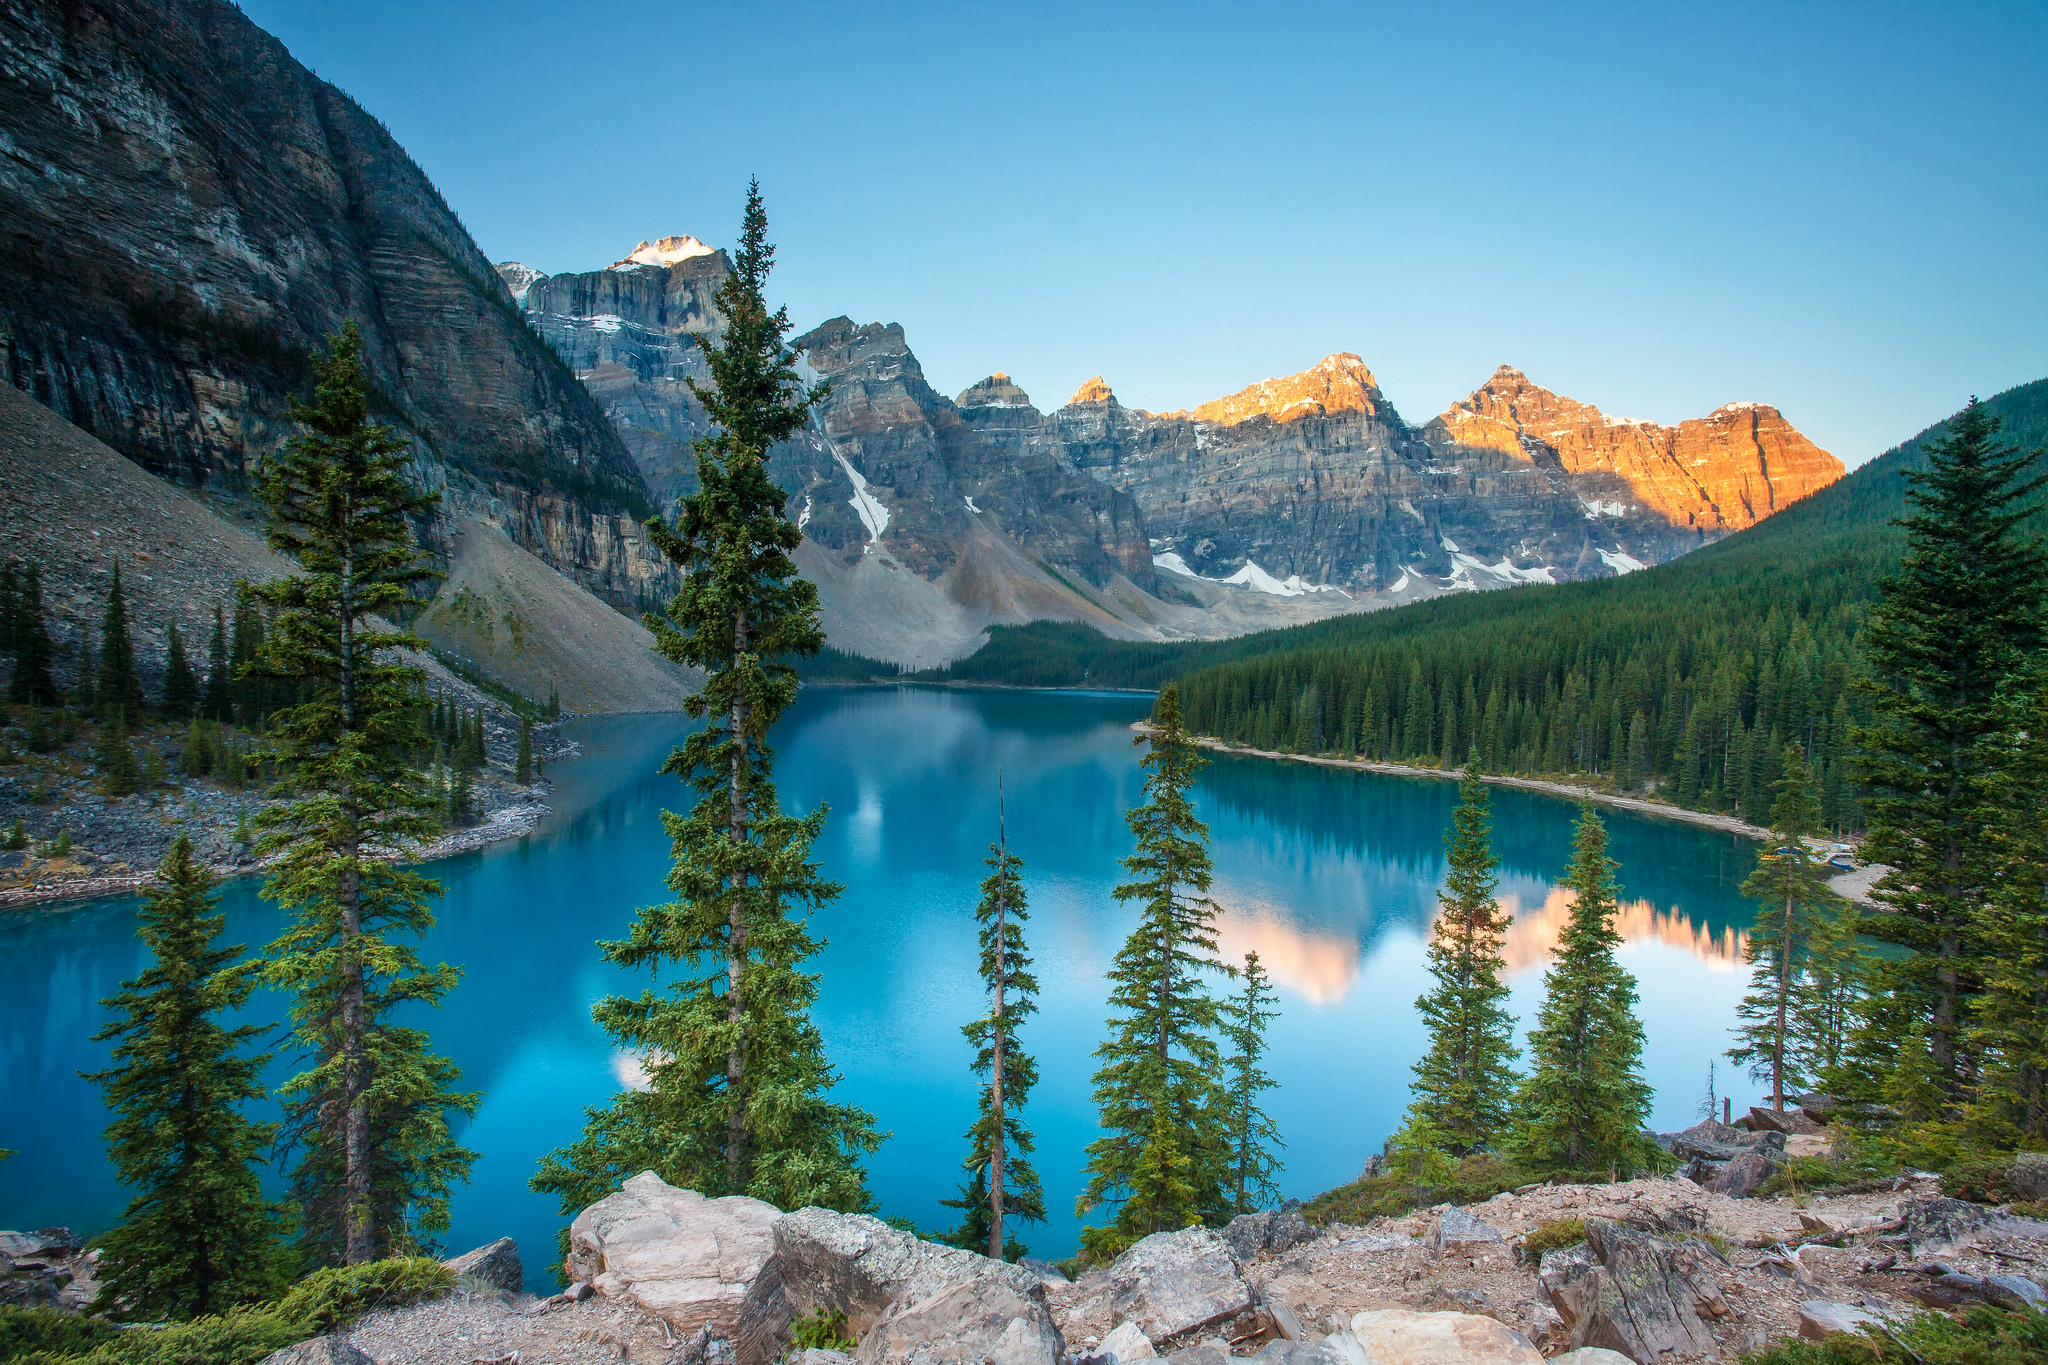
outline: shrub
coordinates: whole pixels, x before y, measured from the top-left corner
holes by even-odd
[[[430,1258],[396,1258],[354,1266],[335,1267],[314,1272],[294,1286],[276,1306],[279,1314],[308,1327],[307,1336],[328,1332],[378,1307],[409,1305],[444,1294],[454,1286],[457,1277],[439,1262]]]
[[[1896,1329],[1896,1339],[1864,1334],[1834,1334],[1819,1342],[1791,1339],[1742,1357],[1744,1365],[2035,1365],[2048,1357],[2048,1313],[1980,1307],[1972,1310],[1960,1321],[1938,1313],[1921,1313]]]
[[[1441,1202],[1464,1204],[1481,1202],[1498,1193],[1528,1183],[1528,1174],[1493,1153],[1470,1155],[1457,1162],[1439,1184],[1415,1184],[1392,1175],[1361,1179],[1318,1196],[1303,1207],[1304,1218],[1319,1227],[1334,1222],[1363,1224],[1376,1217],[1395,1217]]]
[[[1546,1220],[1524,1237],[1522,1248],[1525,1259],[1537,1262],[1546,1251],[1575,1245],[1586,1240],[1585,1220],[1575,1217],[1566,1217]]]
[[[0,1360],[13,1361],[40,1353],[56,1356],[90,1351],[102,1342],[119,1334],[119,1329],[104,1320],[46,1308],[0,1306]]]
[[[858,1344],[848,1331],[845,1312],[835,1309],[820,1309],[815,1312],[796,1319],[792,1326],[791,1350],[819,1349],[847,1352],[854,1350]]]

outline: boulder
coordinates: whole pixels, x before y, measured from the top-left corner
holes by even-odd
[[[376,1365],[374,1359],[339,1335],[323,1335],[273,1352],[262,1361],[260,1365]]]
[[[784,1358],[783,1365],[853,1365],[854,1357],[842,1351],[820,1348],[807,1348],[792,1352]]]
[[[1495,1252],[1506,1253],[1506,1240],[1503,1234],[1465,1209],[1454,1206],[1444,1209],[1429,1239],[1430,1248],[1442,1255],[1478,1256]]]
[[[1267,1343],[1255,1360],[1268,1365],[1359,1365],[1362,1355],[1355,1342],[1347,1333],[1341,1339],[1350,1347],[1348,1352],[1335,1344],[1334,1339],[1309,1342],[1296,1342],[1283,1339]]]
[[[1268,1292],[1264,1297],[1264,1305],[1273,1322],[1274,1330],[1278,1331],[1283,1339],[1297,1343],[1307,1340],[1307,1333],[1291,1304]]]
[[[1679,1245],[1605,1219],[1587,1219],[1587,1248],[1595,1265],[1550,1294],[1567,1327],[1569,1347],[1596,1346],[1616,1351],[1644,1363],[1667,1351],[1708,1355],[1719,1349],[1701,1316],[1720,1317],[1729,1311],[1717,1288],[1708,1255],[1689,1245]]]
[[[446,1268],[457,1275],[515,1295],[522,1290],[524,1282],[522,1265],[515,1239],[503,1237],[493,1242],[445,1262]]]
[[[1290,1199],[1278,1209],[1236,1216],[1222,1233],[1239,1263],[1251,1262],[1261,1253],[1278,1255],[1318,1237],[1321,1233],[1302,1216],[1300,1200]]]
[[[1798,1311],[1798,1336],[1818,1341],[1834,1333],[1858,1333],[1866,1328],[1881,1329],[1887,1320],[1886,1315],[1844,1303],[1814,1300],[1800,1303]]]
[[[2017,1275],[1975,1276],[1959,1272],[1944,1264],[1936,1263],[1921,1268],[1921,1273],[1930,1277],[1922,1283],[1908,1285],[1906,1293],[1933,1307],[1952,1310],[1978,1301],[2014,1310],[2038,1308],[2048,1303],[2048,1292],[2032,1279]]]
[[[1597,1347],[1583,1347],[1549,1358],[1551,1365],[1634,1365],[1627,1356],[1613,1350]]]
[[[1797,1104],[1801,1113],[1818,1124],[1825,1125],[1831,1122],[1839,1107],[1839,1101],[1833,1097],[1823,1094],[1815,1093],[1797,1097],[1793,1102]]]
[[[1771,1148],[1760,1146],[1741,1153],[1724,1164],[1702,1188],[1734,1198],[1753,1198],[1762,1186],[1777,1170],[1782,1163],[1781,1154]]]
[[[1791,1114],[1798,1111],[1781,1111],[1765,1106],[1752,1106],[1748,1112],[1748,1127],[1753,1132],[1773,1131],[1789,1135],[1795,1131],[1791,1125]]]
[[[2000,1215],[1985,1207],[1946,1197],[1928,1195],[1914,1197],[1903,1202],[1899,1211],[1903,1226],[1901,1233],[1915,1258],[1936,1255],[1952,1250],[1992,1222],[2003,1221]]]
[[[1682,1159],[1701,1159],[1714,1162],[1730,1160],[1754,1143],[1756,1135],[1710,1119],[1675,1133],[1655,1135],[1661,1147]]]
[[[858,1365],[1038,1365],[1057,1365],[1063,1353],[1062,1339],[1043,1301],[994,1276],[979,1276],[954,1283],[935,1296],[904,1298],[890,1304],[863,1336],[853,1358]]]
[[[845,1313],[850,1333],[862,1339],[890,1305],[901,1300],[906,1306],[937,1297],[961,1282],[985,1279],[1001,1283],[1020,1296],[1043,1300],[1043,1282],[1032,1271],[957,1248],[922,1241],[873,1217],[806,1207],[781,1217],[774,1224],[774,1239],[780,1278],[779,1291],[791,1313],[802,1315],[830,1309]]]
[[[31,1260],[65,1260],[77,1255],[83,1248],[83,1240],[68,1228],[52,1227],[29,1232],[0,1231],[0,1254],[14,1261]]]
[[[1022,1257],[1015,1263],[1019,1269],[1031,1275],[1043,1284],[1050,1285],[1071,1283],[1069,1277],[1052,1264],[1041,1259],[1030,1257]]]
[[[743,1319],[777,1248],[775,1226],[780,1212],[763,1201],[736,1195],[712,1199],[667,1184],[650,1171],[625,1181],[620,1191],[584,1209],[572,1222],[567,1267],[572,1281],[589,1283],[598,1294],[632,1304],[664,1321],[682,1337],[707,1327],[713,1336],[738,1343]],[[750,1361],[753,1353],[742,1350],[741,1361]]]
[[[2048,1200],[2048,1153],[2021,1152],[2015,1154],[2012,1165],[2008,1169],[2005,1179],[2008,1187],[2017,1198],[2028,1201]]]
[[[1207,1337],[1172,1353],[1164,1358],[1166,1365],[1231,1365],[1231,1358],[1227,1342]]]
[[[1109,1291],[1117,1321],[1135,1321],[1155,1344],[1233,1317],[1251,1306],[1252,1296],[1222,1235],[1203,1227],[1149,1235],[1131,1247],[1109,1267]]]
[[[1538,1277],[1539,1285],[1554,1302],[1564,1288],[1590,1271],[1596,1265],[1588,1244],[1582,1242],[1566,1247],[1554,1247],[1544,1252],[1539,1263]]]
[[[1542,1365],[1543,1358],[1525,1336],[1490,1317],[1455,1312],[1418,1312],[1401,1308],[1360,1312],[1351,1319],[1350,1334],[1361,1349],[1367,1365]]]
[[[1093,1354],[1097,1356],[1111,1356],[1122,1365],[1137,1361],[1157,1358],[1157,1353],[1151,1341],[1136,1323],[1127,1321],[1114,1328],[1100,1343]]]

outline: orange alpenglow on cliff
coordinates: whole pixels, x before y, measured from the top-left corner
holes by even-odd
[[[1545,390],[1505,364],[1467,400],[1454,405],[1426,428],[1423,436],[1434,445],[1449,443],[1497,450],[1522,459],[1539,460],[1547,449],[1567,472],[1609,470],[1625,479],[1640,502],[1675,524],[1696,526],[1712,534],[1739,531],[1843,477],[1844,464],[1795,430],[1774,407],[1755,403],[1729,403],[1703,418],[1683,420],[1676,428],[1608,416],[1596,408]]]
[[[1229,426],[1263,415],[1281,422],[1345,411],[1357,411],[1372,416],[1380,415],[1385,404],[1376,380],[1359,355],[1352,353],[1335,353],[1304,372],[1262,381],[1230,395],[1201,405],[1192,410],[1158,414]]]

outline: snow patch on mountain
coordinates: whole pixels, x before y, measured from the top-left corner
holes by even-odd
[[[1277,579],[1252,560],[1232,574],[1220,579],[1205,577],[1195,572],[1176,551],[1153,555],[1153,565],[1184,576],[1209,582],[1242,587],[1280,597],[1295,597],[1316,593],[1335,592],[1348,598],[1350,594],[1335,586],[1309,583],[1296,573],[1283,580]]]
[[[614,270],[633,269],[642,266],[672,266],[684,260],[713,254],[714,248],[689,235],[661,237],[653,242],[643,240],[625,257],[607,268]]]
[[[859,516],[870,537],[867,549],[870,553],[888,526],[890,512],[869,490],[866,479],[843,455],[835,452],[835,458],[847,474],[854,488],[854,497],[848,501]]]
[[[1616,572],[1617,576],[1649,567],[1620,549],[1612,553],[1596,547],[1596,551],[1603,563]]]
[[[1624,503],[1617,501],[1588,500],[1580,498],[1586,519],[1596,519],[1601,516],[1612,517],[1620,517],[1625,515],[1629,509]]]

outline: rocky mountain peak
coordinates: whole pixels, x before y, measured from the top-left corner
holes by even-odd
[[[1002,371],[996,372],[962,391],[955,401],[960,408],[982,407],[1027,408],[1032,406],[1029,396]]]
[[[495,269],[517,303],[525,304],[527,291],[536,280],[546,278],[546,272],[515,261],[497,263]]]
[[[689,235],[663,236],[652,242],[643,240],[627,256],[607,267],[614,270],[629,269],[644,265],[667,267],[692,258],[711,255],[716,249]]]
[[[1749,402],[1725,404],[1704,418],[1687,419],[1674,427],[1605,413],[1594,406],[1555,393],[1529,380],[1522,372],[1504,364],[1483,385],[1430,423],[1423,436],[1434,447],[1460,446],[1489,449],[1541,463],[1553,458],[1569,473],[1604,471],[1622,476],[1638,501],[1675,524],[1720,534],[1739,530],[1843,476],[1843,463],[1799,433],[1774,407]]]
[[[1101,375],[1097,375],[1086,380],[1069,400],[1068,406],[1084,404],[1109,404],[1115,402],[1114,394]]]
[[[1230,426],[1261,416],[1280,422],[1349,411],[1381,416],[1387,409],[1375,378],[1358,354],[1336,352],[1301,373],[1264,380],[1228,396],[1186,411],[1161,415]]]

